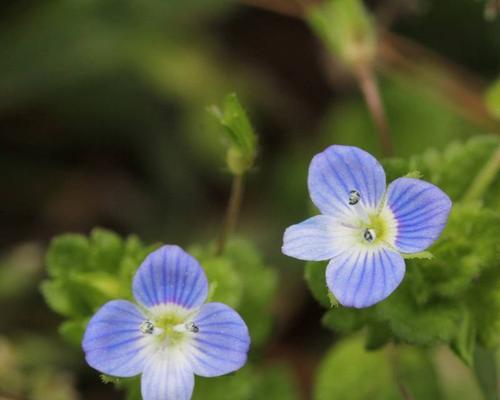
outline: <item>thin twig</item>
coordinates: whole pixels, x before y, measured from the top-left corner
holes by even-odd
[[[222,255],[224,251],[229,235],[233,232],[237,222],[242,202],[244,189],[244,177],[243,173],[238,175],[234,175],[232,185],[230,197],[224,222],[217,244],[216,251],[216,255]]]
[[[360,63],[355,66],[355,74],[369,110],[377,129],[384,156],[389,157],[393,155],[393,147],[388,124],[376,77],[374,73],[371,65],[364,63]]]

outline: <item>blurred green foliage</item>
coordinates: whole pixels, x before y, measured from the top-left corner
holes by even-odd
[[[297,381],[309,390],[310,359],[326,356],[319,369],[315,398],[402,398],[398,379],[415,399],[478,399],[480,395],[467,370],[443,354],[442,343],[475,370],[486,396],[496,397],[494,354],[499,342],[500,320],[499,231],[500,179],[494,176],[483,190],[473,186],[498,147],[498,136],[474,136],[498,132],[499,84],[493,84],[483,98],[493,120],[486,119],[473,88],[477,77],[497,80],[500,57],[500,19],[484,22],[485,1],[459,0],[401,2],[386,0],[370,2],[331,0],[307,22],[336,60],[325,62],[321,45],[314,45],[305,23],[246,8],[234,0],[148,0],[83,0],[27,1],[0,4],[0,117],[1,173],[2,256],[0,260],[0,306],[4,313],[0,326],[0,397],[66,400],[120,398],[85,369],[79,346],[88,319],[102,303],[117,297],[132,299],[130,281],[145,255],[158,245],[147,245],[160,237],[180,243],[198,243],[188,248],[202,261],[211,282],[211,297],[235,306],[245,318],[252,332],[253,349],[248,366],[232,376],[197,380],[195,398],[298,399]],[[334,343],[309,317],[317,314],[310,304],[304,308],[298,264],[278,254],[283,229],[308,212],[307,167],[313,155],[332,143],[355,145],[380,156],[380,146],[369,112],[344,69],[361,56],[372,58],[381,73],[379,82],[397,158],[384,161],[389,181],[418,169],[426,179],[442,187],[454,199],[455,206],[444,235],[431,250],[435,258],[408,260],[405,282],[387,301],[365,311],[333,306],[324,281],[324,263],[307,263],[305,277],[315,299],[328,310],[321,321],[338,336],[354,335]],[[241,226],[245,239],[231,240],[223,257],[216,257],[210,243],[219,227],[225,189],[227,148],[219,142],[221,127],[211,121],[205,109],[230,91],[237,91],[246,102],[259,132],[259,164],[250,171]],[[253,164],[257,142],[230,135],[250,131],[248,120],[234,97],[221,104],[222,123],[230,126],[237,114],[237,128],[225,132],[233,153]],[[404,60],[415,69],[400,69],[384,58],[392,48],[381,42],[387,30],[431,48]],[[450,76],[422,60],[442,61],[432,50],[451,60],[449,72],[457,62],[473,72]],[[64,231],[84,232],[101,224],[122,232],[140,232],[141,239],[97,228],[88,235],[59,235]],[[139,400],[138,380],[121,380],[118,385],[127,388],[128,400]],[[54,235],[46,259],[48,277],[43,275],[40,258],[46,238]],[[273,345],[279,340],[285,343],[278,357],[291,365],[273,366]],[[45,308],[35,290],[40,280],[43,295],[58,319]],[[54,325],[71,345],[64,346],[55,336]],[[282,267],[279,274],[266,263]]]
[[[486,103],[489,110],[495,117],[500,119],[500,80],[496,80],[498,81],[492,85],[486,92]]]
[[[355,400],[376,399],[384,400],[401,399],[404,391],[406,398],[423,399],[441,399],[436,374],[430,358],[423,350],[406,346],[368,352],[364,351],[360,338],[356,336],[341,342],[328,352],[319,368],[314,396],[314,400],[323,400],[341,398],[347,398]]]

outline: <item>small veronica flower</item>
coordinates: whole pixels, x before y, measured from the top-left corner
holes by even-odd
[[[138,269],[133,282],[133,294],[139,305],[123,300],[117,300],[106,303],[89,322],[83,341],[83,348],[89,365],[106,374],[119,377],[131,377],[142,373],[141,386],[143,400],[187,400],[191,398],[194,386],[194,374],[206,377],[220,376],[238,370],[246,363],[250,340],[246,324],[234,310],[222,303],[207,303],[208,285],[204,271],[196,260],[177,246],[164,246],[149,255]]]
[[[300,259],[313,261],[330,260],[326,272],[326,280],[328,288],[342,305],[360,308],[370,306],[388,297],[401,282],[405,273],[405,263],[401,253],[413,253],[425,250],[438,238],[446,223],[451,207],[451,202],[447,195],[434,185],[417,179],[407,178],[396,179],[386,188],[386,178],[383,168],[374,157],[359,148],[334,145],[314,157],[309,168],[308,186],[312,201],[322,214],[288,228],[284,235],[283,254]]]

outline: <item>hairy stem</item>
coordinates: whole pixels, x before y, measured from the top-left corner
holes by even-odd
[[[488,189],[495,179],[500,169],[500,147],[499,145],[493,153],[491,157],[480,171],[468,189],[464,196],[463,200],[468,201],[473,201],[482,198],[486,190]]]
[[[374,123],[377,129],[379,139],[384,156],[388,157],[393,155],[393,147],[388,124],[376,77],[371,66],[364,63],[360,63],[355,66],[355,73],[366,103],[370,112]]]
[[[243,173],[238,175],[234,175],[232,185],[230,197],[224,222],[220,235],[217,242],[216,255],[222,255],[224,251],[229,235],[233,232],[237,222],[242,202],[244,189],[244,177]]]

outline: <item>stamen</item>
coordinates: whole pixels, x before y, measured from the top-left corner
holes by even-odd
[[[182,324],[177,325],[172,329],[176,332],[182,333],[185,332],[197,333],[199,332],[199,328],[193,321]]]
[[[351,190],[349,194],[349,205],[354,205],[358,203],[361,197],[359,192],[355,190]]]
[[[365,240],[371,243],[372,242],[376,239],[376,233],[374,229],[368,228],[367,228],[364,233],[364,235],[363,235]]]
[[[152,335],[156,336],[160,335],[163,331],[163,329],[156,327],[152,321],[148,320],[146,320],[141,324],[140,329],[141,332],[146,335]]]
[[[349,197],[348,202],[350,206],[352,206],[354,210],[359,218],[363,223],[368,224],[369,222],[369,217],[365,209],[360,202],[361,198],[361,195],[359,191],[355,190],[351,190],[349,193]]]
[[[154,325],[151,321],[147,320],[141,324],[140,329],[143,334],[152,334],[154,331]]]

